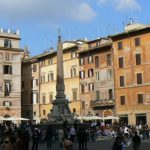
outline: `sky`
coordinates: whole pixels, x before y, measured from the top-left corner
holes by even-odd
[[[0,27],[7,29],[19,30],[20,32],[21,41],[20,48],[25,48],[23,47],[28,46],[31,56],[34,56],[42,53],[52,47],[56,48],[58,33],[59,29],[61,30],[62,40],[65,41],[81,39],[87,38],[88,40],[92,40],[101,37],[105,37],[108,35],[123,32],[125,25],[130,22],[130,18],[133,18],[135,23],[150,24],[150,17],[149,13],[150,5],[150,0],[0,0],[0,7],[1,5],[0,14],[1,14],[0,21]]]

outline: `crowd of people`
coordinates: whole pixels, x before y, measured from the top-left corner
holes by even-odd
[[[18,125],[11,123],[6,123],[0,124],[0,147],[4,150],[28,150],[32,147],[32,150],[38,150],[39,143],[47,144],[46,145],[49,150],[55,144],[59,144],[60,148],[64,149],[65,150],[72,150],[75,142],[78,142],[79,150],[87,150],[88,148],[88,142],[96,142],[99,136],[100,137],[109,137],[115,140],[112,146],[112,150],[124,150],[132,143],[134,150],[138,150],[140,147],[141,139],[146,140],[144,139],[149,139],[149,129],[148,125],[143,125],[142,122],[141,122],[135,126],[126,125],[125,123],[121,123],[115,122],[112,124],[106,124],[102,121],[96,121],[98,122],[93,122],[85,123],[81,124],[75,123],[72,125],[65,123],[61,126],[49,125],[41,126],[43,125],[34,125],[30,123],[25,123]]]

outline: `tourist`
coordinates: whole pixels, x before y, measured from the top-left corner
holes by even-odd
[[[59,128],[58,131],[58,136],[60,147],[64,146],[63,145],[64,136],[64,132],[62,128]]]
[[[14,139],[15,138],[10,135],[9,135],[5,137],[4,137],[2,141],[1,140],[2,148],[4,150],[16,150],[16,145]]]
[[[77,130],[77,134],[79,145],[79,150],[86,150],[87,148],[87,135],[85,129],[83,127],[79,127],[78,132]]]
[[[72,141],[68,140],[65,140],[63,144],[64,148],[64,150],[73,150],[73,145]]]
[[[141,140],[140,136],[136,134],[138,133],[136,131],[135,134],[132,139],[133,143],[133,149],[136,150],[140,150]]]
[[[74,142],[75,133],[75,129],[73,125],[70,129],[69,136],[71,141]]]
[[[33,131],[32,139],[33,141],[32,150],[38,150],[38,146],[40,134],[38,130],[38,128],[34,128]]]

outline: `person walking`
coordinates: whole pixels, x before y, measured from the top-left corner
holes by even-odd
[[[73,143],[74,141],[75,133],[75,129],[73,125],[70,129],[69,135],[70,137],[70,139]]]
[[[34,128],[33,130],[33,134],[32,137],[33,141],[32,150],[38,150],[38,146],[40,134],[38,130],[38,128]]]
[[[61,127],[58,131],[58,136],[60,147],[64,146],[63,145],[64,136],[64,132],[62,128]]]
[[[133,149],[136,150],[140,150],[141,140],[140,136],[136,134],[138,133],[136,131],[135,134],[132,139],[133,145]]]

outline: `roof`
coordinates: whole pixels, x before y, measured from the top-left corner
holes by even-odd
[[[87,43],[91,43],[102,40],[103,39],[107,40],[109,38],[98,38],[93,40],[87,41]]]
[[[130,30],[122,32],[122,33],[115,34],[113,35],[109,35],[108,37],[112,38],[112,39],[117,37],[122,36],[127,34],[134,33],[141,31],[143,31],[149,29],[150,29],[150,25],[146,25],[148,26],[144,26]]]
[[[50,51],[45,53],[44,53],[28,58],[23,58],[23,62],[28,62],[29,61],[30,62],[34,62],[44,57],[46,57],[50,56],[54,54],[57,54],[57,51]],[[71,46],[63,49],[63,51],[64,51],[77,47],[77,45],[73,45],[75,46]]]
[[[106,43],[98,46],[87,49],[83,50],[81,50],[78,52],[79,54],[82,53],[87,52],[92,50],[101,49],[112,45],[112,41],[111,43],[110,41]]]

